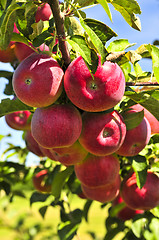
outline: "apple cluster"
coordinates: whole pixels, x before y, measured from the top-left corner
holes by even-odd
[[[152,134],[159,133],[159,125],[157,120],[145,109],[138,104],[133,106],[125,113],[124,118],[119,111],[113,109],[122,100],[125,90],[125,77],[119,65],[110,61],[106,61],[101,65],[101,57],[98,55],[98,66],[95,75],[91,73],[82,57],[79,56],[72,61],[64,73],[63,70],[57,61],[47,54],[46,46],[40,46],[41,53],[33,52],[34,50],[22,43],[13,43],[14,47],[14,52],[20,62],[13,75],[12,83],[15,95],[25,104],[36,109],[32,115],[29,111],[21,111],[12,113],[5,116],[7,124],[14,129],[21,130],[25,130],[25,140],[28,150],[41,157],[45,156],[66,166],[74,165],[75,174],[80,181],[83,194],[86,198],[105,203],[113,200],[121,193],[122,200],[126,203],[128,207],[135,210],[140,209],[147,210],[159,205],[159,192],[157,191],[159,182],[158,176],[151,172],[148,172],[147,180],[143,188],[139,189],[137,185],[137,181],[135,173],[131,173],[121,182],[119,173],[120,167],[119,156],[124,156],[128,157],[137,155],[148,143]],[[131,129],[126,129],[125,118],[129,119],[133,114],[144,109],[144,117],[138,126]],[[44,184],[43,179],[47,176],[47,172],[45,171],[34,177],[33,183],[39,191],[46,192],[51,191],[51,187]],[[36,21],[37,23],[40,19],[38,11],[45,11],[45,4],[38,9]],[[44,21],[50,17],[50,13],[43,20]],[[18,31],[15,27],[14,31]],[[155,200],[151,201],[153,197]]]

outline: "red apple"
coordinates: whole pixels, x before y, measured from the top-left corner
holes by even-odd
[[[137,181],[135,172],[128,174],[124,179],[121,185],[121,189],[120,193],[123,200],[126,204],[129,207],[133,209],[145,210],[149,210],[159,205],[159,178],[155,173],[148,171],[147,176],[146,182],[142,188],[141,190],[137,185]]]
[[[15,61],[16,59],[15,53],[14,51],[15,45],[11,43],[10,43],[8,47],[5,49],[4,50],[0,49],[0,62],[9,63],[11,63]]]
[[[85,112],[82,117],[83,122],[82,131],[80,136],[79,141],[84,148],[89,152],[95,155],[100,155],[102,156],[109,155],[115,152],[119,149],[123,142],[126,134],[126,126],[121,115],[116,111],[113,111],[109,113],[102,112],[98,113],[91,113]]]
[[[48,3],[44,3],[40,5],[37,10],[35,17],[36,22],[39,22],[40,20],[44,21],[48,21],[52,13],[50,6]]]
[[[148,143],[150,139],[151,135],[151,128],[149,123],[147,119],[144,117],[140,124],[136,127],[132,129],[130,129],[126,131],[126,135],[124,141],[124,142],[121,146],[117,151],[116,153],[122,156],[134,156],[138,154],[141,150],[143,150]],[[129,114],[136,112],[135,110],[131,110],[126,113]]]
[[[142,111],[144,108],[144,116],[146,117],[150,124],[151,128],[151,134],[154,134],[159,133],[159,122],[155,117],[155,116],[151,114],[148,110],[139,104],[135,104],[137,105],[133,105],[131,108],[138,111]]]
[[[60,95],[62,91],[62,82],[64,74],[63,70],[61,68],[57,62],[51,57],[45,54],[41,54],[33,53],[28,57],[23,60],[16,69],[13,75],[13,88],[17,97],[24,103],[30,106],[35,107],[45,107],[52,104],[57,100]]]
[[[36,142],[32,135],[31,131],[29,130],[25,132],[24,138],[26,145],[27,149],[31,152],[40,157],[46,156],[45,155],[41,150],[38,143]]]
[[[111,184],[117,177],[119,173],[120,166],[118,158],[112,155],[104,156],[97,156],[90,154],[88,154],[84,160],[79,163],[75,165],[74,169],[77,177],[83,185],[85,185],[89,187],[97,187],[102,185]]]
[[[76,142],[80,135],[82,127],[82,121],[81,116],[78,110],[73,105],[69,104],[55,104],[46,108],[37,108],[34,113],[32,118],[31,125],[31,129],[33,136],[35,139],[42,147],[47,148],[66,147],[70,146]]]
[[[99,55],[99,62],[98,67],[93,79],[90,72],[81,56],[80,56],[73,60],[72,62],[68,67],[65,73],[64,80],[64,86],[66,93],[68,97],[72,102],[74,104],[81,109],[90,112],[95,112],[104,111],[113,107],[118,103],[119,103],[122,98],[124,94],[125,88],[125,80],[124,75],[120,67],[115,63],[107,61],[101,66],[101,58]]]
[[[68,147],[60,148],[53,148],[53,152],[55,160],[58,161],[66,166],[68,166],[76,164],[80,162],[87,156],[88,152],[82,147],[78,141],[77,140],[74,144]],[[52,149],[49,150],[52,152]]]
[[[15,111],[17,112],[10,113],[6,115],[5,116],[6,124],[7,122],[8,126],[16,130],[29,130],[31,127],[31,118],[29,121],[29,118],[31,114],[31,112],[29,111]]]
[[[48,173],[47,170],[42,170],[36,174],[33,178],[33,184],[36,190],[40,191],[38,192],[47,193],[51,193],[51,184],[47,184],[46,181],[48,177]]]
[[[132,209],[127,206],[125,206],[117,213],[117,217],[122,220],[124,221],[132,219],[135,215],[144,213],[144,211],[142,210],[136,210]],[[114,199],[112,206],[115,206],[124,202],[119,193],[117,197],[115,198],[117,199]]]
[[[82,190],[85,196],[89,199],[98,201],[103,203],[111,201],[116,198],[117,195],[119,194],[120,184],[121,183],[119,175],[118,175],[114,182],[113,182],[110,184],[108,184],[96,187],[89,187],[82,184],[81,185]]]

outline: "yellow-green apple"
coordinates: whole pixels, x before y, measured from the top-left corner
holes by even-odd
[[[81,184],[81,187],[84,194],[88,199],[95,200],[103,203],[111,201],[116,198],[116,197],[119,193],[120,185],[121,181],[120,180],[120,176],[118,175],[116,179],[112,183],[96,187],[89,187],[85,185]]]
[[[38,7],[35,17],[36,22],[39,22],[40,20],[44,21],[48,21],[52,13],[50,6],[48,3],[43,3]]]
[[[71,104],[54,104],[46,108],[37,108],[34,113],[31,122],[31,129],[33,136],[38,143],[43,147],[46,148],[67,147],[75,143],[79,137],[81,132],[82,126],[82,120],[80,112]]]
[[[77,140],[74,144],[68,147],[58,148],[53,148],[53,152],[55,160],[58,161],[66,166],[74,165],[80,162],[87,156],[88,152],[82,147],[78,141]],[[52,152],[52,149],[49,150]]]
[[[95,155],[100,155],[102,156],[109,155],[115,152],[119,149],[123,142],[126,134],[126,126],[121,115],[116,111],[113,111],[108,113],[104,112],[100,112],[96,113],[85,112],[82,116],[82,131],[79,140],[80,144],[89,152]]]
[[[119,162],[118,158],[112,155],[102,156],[97,156],[90,154],[88,154],[85,159],[75,165],[74,170],[75,168],[75,173],[77,177],[83,185],[85,185],[89,187],[97,187],[102,185],[111,184],[116,179],[119,174],[120,165]]]
[[[147,119],[144,117],[140,124],[136,127],[133,128],[126,131],[126,135],[123,143],[116,153],[122,156],[134,156],[138,154],[141,150],[143,150],[148,143],[150,139],[151,135],[151,128],[149,123]],[[134,112],[138,112],[135,110],[130,110],[127,112],[127,116],[134,113]]]
[[[32,135],[31,131],[29,130],[24,133],[24,138],[26,145],[27,149],[31,152],[40,157],[46,156],[45,155],[41,150],[39,145],[35,140]]]
[[[159,178],[155,173],[148,171],[146,181],[144,185],[141,190],[137,185],[137,181],[136,174],[135,172],[131,173],[130,173],[126,176],[121,184],[121,186],[120,193],[123,200],[126,204],[129,207],[133,209],[145,210],[149,210],[159,205]]]
[[[113,107],[118,103],[119,103],[123,96],[125,89],[125,80],[124,75],[120,67],[115,63],[107,61],[101,66],[101,58],[99,55],[99,61],[97,70],[93,78],[82,57],[80,56],[73,60],[68,67],[65,73],[64,80],[64,86],[66,93],[68,97],[72,102],[74,104],[79,108],[85,111],[91,112],[95,112],[104,111],[109,109]]]
[[[5,116],[5,120],[9,127],[10,127],[16,130],[29,130],[31,127],[31,121],[30,117],[31,113],[30,111],[15,111],[17,112],[10,113],[6,115]]]
[[[144,116],[146,117],[150,124],[151,128],[151,134],[154,134],[159,133],[159,121],[155,118],[156,117],[152,114],[145,108],[139,104],[135,104],[137,105],[133,105],[131,108],[138,111],[142,111],[144,108]]]
[[[15,71],[13,75],[13,88],[17,97],[24,103],[30,106],[35,107],[45,107],[55,102],[62,93],[62,82],[64,74],[62,69],[57,62],[51,57],[45,54],[41,54],[33,53],[28,57],[23,60],[18,66]]]
[[[48,171],[44,169],[45,170],[42,170],[36,174],[33,178],[33,184],[36,190],[40,191],[38,192],[46,193],[50,193],[51,191],[51,184],[47,183],[48,173]]]
[[[135,215],[144,213],[144,211],[142,210],[135,210],[130,208],[126,205],[125,204],[122,198],[119,193],[118,195],[114,200],[112,204],[113,207],[119,204],[123,204],[124,203],[124,205],[121,210],[118,211],[116,216],[120,219],[124,221],[131,219],[135,216]]]

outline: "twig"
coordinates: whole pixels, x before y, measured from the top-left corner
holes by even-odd
[[[159,86],[159,83],[155,82],[135,82],[137,83],[133,82],[126,82],[126,86]]]
[[[64,26],[64,16],[61,12],[59,4],[59,0],[48,0],[48,2],[51,8],[55,22],[56,32],[57,30],[57,35],[59,43],[59,48],[61,52],[64,63],[66,67],[70,64],[70,54],[67,45],[65,33]]]
[[[107,57],[106,58],[107,61],[113,61],[123,56],[124,54],[125,56],[125,51],[121,51],[119,52],[113,52],[109,53]]]

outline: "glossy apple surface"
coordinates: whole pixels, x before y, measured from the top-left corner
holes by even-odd
[[[10,127],[16,130],[29,130],[31,127],[31,120],[29,120],[29,118],[31,114],[31,112],[29,111],[18,111],[5,115],[5,120],[9,127]]]
[[[38,143],[36,142],[32,135],[31,131],[29,130],[27,131],[26,131],[24,135],[24,139],[26,144],[27,149],[31,152],[40,157],[46,156],[45,155],[41,150]]]
[[[35,139],[42,147],[47,148],[67,147],[70,146],[76,142],[81,132],[82,126],[82,119],[80,114],[78,110],[73,105],[69,104],[55,104],[51,106],[46,108],[37,108],[34,113],[32,118],[31,125],[31,129],[33,136]]]
[[[103,203],[111,201],[114,199],[115,199],[119,192],[120,186],[121,181],[119,176],[117,176],[116,180],[110,184],[100,186],[96,187],[89,187],[82,184],[81,185],[82,190],[85,196],[89,199],[98,201]]]
[[[40,191],[38,192],[46,193],[50,193],[51,191],[51,184],[47,184],[46,182],[48,175],[48,174],[47,170],[42,170],[36,174],[33,178],[33,184],[36,190]]]
[[[77,177],[83,185],[85,185],[89,187],[95,187],[103,185],[110,184],[115,180],[119,173],[120,166],[118,158],[112,155],[104,156],[97,156],[90,154],[88,154],[85,159],[78,164],[76,164],[74,168]]]
[[[44,3],[40,5],[37,10],[35,17],[36,22],[39,22],[40,20],[44,21],[48,21],[52,13],[50,6],[48,3]]]
[[[78,141],[77,140],[74,144],[68,147],[60,148],[53,148],[53,151],[55,152],[53,152],[55,160],[60,162],[66,166],[68,166],[76,164],[80,162],[87,156],[88,152],[82,147]],[[52,150],[52,149],[50,150],[51,152]]]
[[[122,199],[123,199],[127,206],[133,209],[145,210],[149,210],[159,205],[159,187],[158,189],[159,183],[159,178],[156,174],[152,172],[148,172],[146,182],[142,188],[141,190],[137,185],[136,173],[131,173],[127,176],[124,179],[121,185],[121,191],[120,191]]]
[[[101,66],[101,58],[99,55],[99,62],[98,67],[93,79],[84,61],[80,55],[74,60],[72,62],[68,67],[65,73],[64,80],[64,86],[66,93],[68,97],[72,102],[74,104],[81,109],[85,111],[91,112],[95,112],[104,111],[109,109],[115,106],[122,98],[124,94],[125,88],[125,80],[123,72],[117,64],[107,61]]]
[[[80,136],[79,141],[84,148],[89,152],[95,155],[103,156],[108,155],[109,155],[115,152],[119,149],[123,142],[126,134],[126,126],[121,115],[116,111],[112,111],[114,112],[107,113],[103,112],[97,113],[93,113],[85,112],[82,116],[83,123],[82,127],[82,131]]]
[[[13,88],[17,97],[24,103],[30,106],[35,107],[45,107],[55,102],[61,94],[62,90],[63,71],[57,62],[51,57],[45,54],[41,54],[33,53],[28,57],[23,60],[18,66],[15,71],[13,75]]]
[[[138,154],[139,152],[143,150],[148,143],[150,139],[151,135],[151,127],[147,119],[144,117],[140,124],[136,127],[132,129],[130,129],[126,131],[126,135],[123,143],[116,153],[122,156],[134,156]],[[133,113],[137,110],[131,110],[127,113],[129,114]]]
[[[137,105],[133,105],[131,108],[138,111],[142,111],[144,108],[144,116],[146,117],[150,124],[151,128],[151,134],[154,134],[159,133],[159,122],[155,117],[155,116],[151,114],[148,110],[139,104],[135,104]]]

